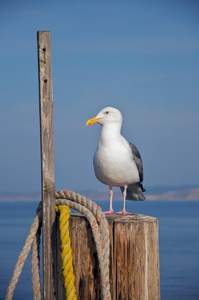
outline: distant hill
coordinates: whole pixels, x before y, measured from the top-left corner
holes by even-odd
[[[184,187],[162,187],[146,187],[146,191],[145,195],[147,200],[181,200],[185,201],[192,200],[199,200],[199,187],[192,187],[188,186]],[[33,194],[23,193],[14,194],[8,193],[2,193],[0,196],[0,201],[10,201],[8,202],[17,201],[40,201],[42,196],[38,193],[31,193]],[[108,200],[109,198],[108,187],[100,190],[84,190],[74,191],[86,196],[92,200]],[[121,200],[122,196],[121,192],[119,188],[114,188],[114,200]]]
[[[152,194],[146,195],[146,198],[150,200],[185,200],[183,201],[192,200],[199,200],[199,188],[188,188],[190,189],[174,190],[170,191],[166,191],[162,193],[158,194]]]
[[[41,195],[38,193],[16,193],[18,194],[10,193],[4,193],[0,194],[0,201],[7,201],[9,202],[16,201],[14,202],[19,201],[41,201]]]
[[[146,194],[145,192],[146,199],[151,200],[181,200],[185,201],[192,200],[199,200],[199,187],[184,188],[180,187],[148,187],[150,188],[146,188]],[[101,190],[93,191],[95,190],[90,190],[82,192],[85,196],[91,199],[101,200],[105,199],[109,199],[108,188],[105,190],[106,189]],[[120,189],[118,188],[114,188],[114,199],[117,200],[121,200],[122,195]]]

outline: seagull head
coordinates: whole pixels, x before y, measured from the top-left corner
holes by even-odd
[[[122,124],[122,116],[121,112],[117,109],[112,107],[105,107],[107,108],[103,108],[96,116],[92,118],[87,121],[86,125],[91,125],[95,123],[98,123],[102,125],[102,126],[106,124],[117,123]]]

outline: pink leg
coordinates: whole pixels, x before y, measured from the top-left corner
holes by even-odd
[[[125,208],[125,204],[127,192],[127,186],[124,186],[123,197],[123,210],[121,212],[115,213],[118,215],[133,215],[135,214],[131,213],[126,212]]]
[[[109,185],[109,189],[110,203],[110,210],[105,212],[105,214],[114,214],[114,211],[112,207],[113,192],[111,185],[110,187]]]

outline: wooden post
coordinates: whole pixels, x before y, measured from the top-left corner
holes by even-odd
[[[47,300],[51,300],[56,298],[55,287],[55,274],[52,273],[56,266],[56,252],[55,254],[56,244],[55,199],[55,187],[54,164],[54,143],[53,120],[53,104],[52,81],[51,51],[50,32],[42,31],[37,32],[38,54],[38,62],[39,84],[40,114],[40,123],[41,145],[42,190],[43,212],[42,236],[43,254],[43,298]]]
[[[110,283],[112,299],[115,300],[119,299],[138,300],[160,300],[159,270],[159,256],[158,233],[158,220],[155,218],[141,215],[127,216],[112,215],[114,216],[106,216],[109,224],[110,240]],[[99,268],[96,250],[90,226],[87,220],[80,214],[71,215],[70,222],[70,233],[76,288],[77,300],[89,299],[94,300],[100,299],[100,287]]]

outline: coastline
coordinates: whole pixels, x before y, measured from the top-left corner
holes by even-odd
[[[150,200],[157,201],[155,200],[176,201],[199,201],[199,188],[197,187],[195,188],[190,188],[180,189],[168,190],[164,188],[164,192],[163,190],[162,193],[160,187],[157,193],[152,192],[151,194],[149,187],[149,193],[145,193],[146,199],[146,200]],[[29,201],[27,202],[33,201],[37,201],[37,202],[41,201],[41,194],[39,193],[0,193],[0,202],[6,202]],[[108,189],[105,189],[101,190],[93,190],[75,191],[77,192],[83,195],[84,195],[94,201],[97,200],[101,200],[103,199],[108,200]],[[114,200],[121,200],[122,197],[121,192],[119,188],[115,188],[114,191]],[[153,188],[154,192],[155,188]]]

